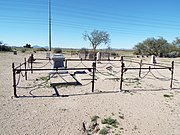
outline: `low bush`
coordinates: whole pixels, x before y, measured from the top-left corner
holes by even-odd
[[[113,118],[109,117],[104,119],[101,121],[102,124],[106,124],[110,125],[114,127],[117,127],[118,123],[116,119],[111,119]]]
[[[26,48],[22,48],[20,51],[23,53],[24,53],[28,50]]]
[[[54,53],[62,53],[62,49],[58,48],[55,48],[54,51]]]
[[[0,45],[0,51],[12,51],[12,48],[8,46],[4,45]]]
[[[38,48],[33,51],[49,51],[45,48],[41,47],[42,48]]]

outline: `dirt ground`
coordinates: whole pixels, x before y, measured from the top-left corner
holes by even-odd
[[[162,65],[170,68],[173,60],[175,64],[172,89],[170,89],[171,77],[171,71],[168,69],[150,69],[142,70],[139,77],[139,70],[128,70],[124,72],[123,79],[122,91],[119,90],[120,86],[120,79],[121,72],[120,68],[121,64],[120,61],[102,61],[97,64],[95,87],[94,93],[92,93],[92,85],[91,81],[93,73],[86,70],[76,73],[73,71],[68,71],[69,74],[75,74],[74,77],[82,84],[80,85],[62,85],[50,88],[49,71],[41,71],[28,72],[28,79],[25,81],[24,72],[16,75],[16,78],[19,83],[17,87],[17,94],[20,98],[15,98],[13,94],[13,87],[12,64],[14,62],[16,66],[23,62],[25,57],[27,58],[30,56],[30,52],[14,54],[9,52],[10,53],[0,53],[0,109],[0,135],[12,135],[16,134],[21,135],[35,135],[39,134],[48,135],[84,135],[88,134],[129,135],[180,135],[180,58],[156,58],[157,65]],[[125,60],[125,67],[130,68],[139,68],[139,63],[134,63],[133,61],[139,62],[142,59],[144,63],[150,63],[150,58],[136,58],[126,57]],[[81,62],[81,61],[76,62],[68,61],[68,68],[81,67],[92,67],[92,61]],[[44,60],[37,60],[33,65],[34,68],[52,68],[52,61]],[[68,81],[73,82],[71,76],[66,76],[65,74],[54,78],[61,78],[61,81]],[[46,58],[46,52],[38,52],[34,54],[35,58]],[[107,119],[112,122],[103,124],[104,119]],[[66,58],[77,58],[77,56],[71,56],[65,55]],[[149,65],[143,64],[142,68],[149,68]],[[94,116],[98,116],[94,123]],[[152,66],[150,68],[153,68],[157,66]],[[60,96],[56,96],[57,92]],[[117,124],[115,126],[111,123]]]

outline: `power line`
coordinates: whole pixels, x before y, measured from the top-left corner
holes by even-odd
[[[147,28],[149,33],[157,33],[157,29],[161,29],[178,30],[180,26],[180,22],[173,20],[152,18],[136,16],[122,15],[118,13],[114,13],[114,14],[104,11],[93,9],[87,9],[82,7],[77,9],[75,5],[76,8],[72,8],[69,6],[60,6],[55,3],[52,2],[52,15],[53,19],[52,20],[53,27],[59,26],[68,28],[89,29],[96,27],[109,30],[113,32],[119,32],[127,34],[140,33],[142,33],[147,32]],[[14,4],[9,2],[10,5],[6,5],[1,8],[7,10],[8,10],[12,8],[14,11],[20,12],[28,12],[27,14],[32,14],[30,13],[36,14],[37,12],[37,14],[41,13],[43,15],[41,16],[32,16],[28,17],[19,15],[20,16],[15,16],[11,15],[11,16],[1,13],[2,15],[0,17],[1,21],[0,23],[10,23],[15,24],[15,23],[19,24],[21,23],[34,24],[43,25],[41,26],[47,25],[47,4],[48,3],[43,0],[25,2],[22,0],[18,0],[19,5],[25,5],[25,7],[19,8],[20,7],[15,7],[12,5]],[[148,28],[156,28],[156,30],[149,30]],[[1,1],[0,4],[6,3],[7,4],[8,2]],[[60,11],[58,10],[56,9],[60,9]],[[39,7],[41,8],[36,8]],[[139,28],[138,30],[136,29]]]

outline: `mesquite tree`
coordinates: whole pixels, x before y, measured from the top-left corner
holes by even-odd
[[[90,33],[85,32],[83,35],[83,37],[85,41],[89,41],[91,46],[93,47],[94,57],[95,59],[95,54],[97,46],[103,43],[106,45],[110,42],[109,35],[108,33],[104,31],[94,30]]]

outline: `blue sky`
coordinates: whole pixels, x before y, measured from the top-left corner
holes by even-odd
[[[52,4],[52,47],[69,48],[91,48],[88,42],[83,40],[82,35],[85,31],[90,32],[95,29],[109,32],[111,41],[110,47],[115,48],[120,48],[131,49],[133,46],[149,37],[153,37],[157,38],[160,36],[168,40],[168,42],[172,42],[176,37],[180,37],[180,12],[179,8],[180,4],[180,0],[51,0]],[[0,0],[0,40],[11,46],[22,46],[28,43],[33,45],[48,46],[48,0]],[[107,47],[101,44],[98,48],[105,48]]]

